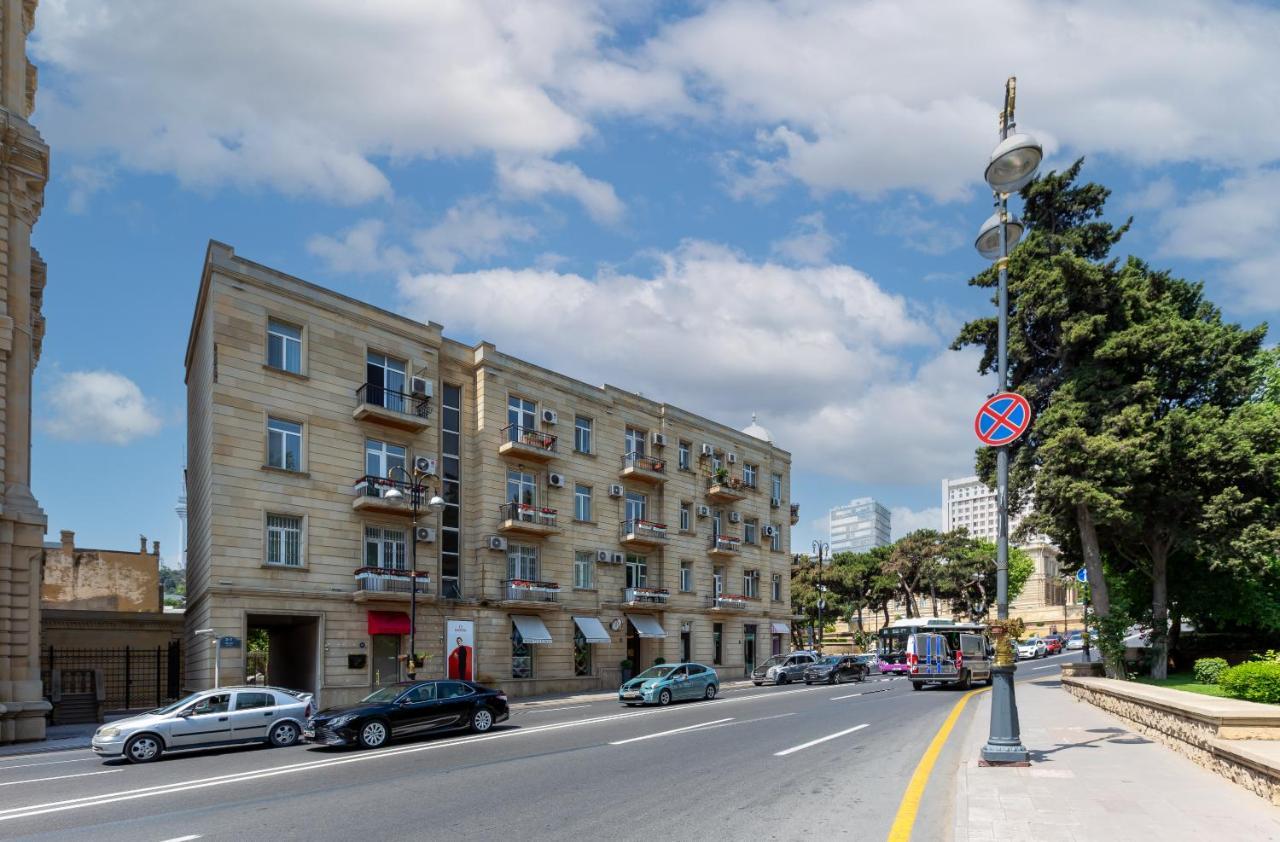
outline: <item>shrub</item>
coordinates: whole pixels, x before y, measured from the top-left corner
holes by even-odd
[[[1229,696],[1250,701],[1275,704],[1280,704],[1280,662],[1247,662],[1228,669],[1220,675],[1219,684]]]
[[[659,656],[654,659],[654,666],[665,664],[667,660],[663,657]]]
[[[1254,654],[1251,660],[1265,662],[1280,662],[1280,650],[1269,649],[1262,653]]]
[[[1194,663],[1194,675],[1197,683],[1206,684],[1218,684],[1222,673],[1229,668],[1228,663],[1220,657],[1198,659]]]

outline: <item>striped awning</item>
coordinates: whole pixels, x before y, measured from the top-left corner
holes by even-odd
[[[790,629],[788,624],[784,622],[778,622],[776,621],[771,623],[771,632],[777,634],[790,634]]]

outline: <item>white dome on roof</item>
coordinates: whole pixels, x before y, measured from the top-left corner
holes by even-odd
[[[757,418],[755,413],[752,414],[752,423],[741,431],[745,434],[767,442],[772,442],[772,437],[768,430],[757,423]]]

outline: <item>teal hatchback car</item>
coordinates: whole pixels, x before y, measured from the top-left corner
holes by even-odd
[[[619,689],[619,702],[629,706],[644,704],[669,705],[672,701],[698,699],[712,700],[718,694],[719,679],[714,669],[698,663],[679,663],[654,666],[626,682]]]

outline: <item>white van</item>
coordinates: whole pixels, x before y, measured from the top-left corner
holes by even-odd
[[[990,649],[986,637],[978,628],[970,630],[940,630],[912,634],[907,638],[906,657],[907,671],[914,690],[920,690],[925,684],[952,684],[966,690],[975,682],[985,682],[988,686],[992,683]]]

